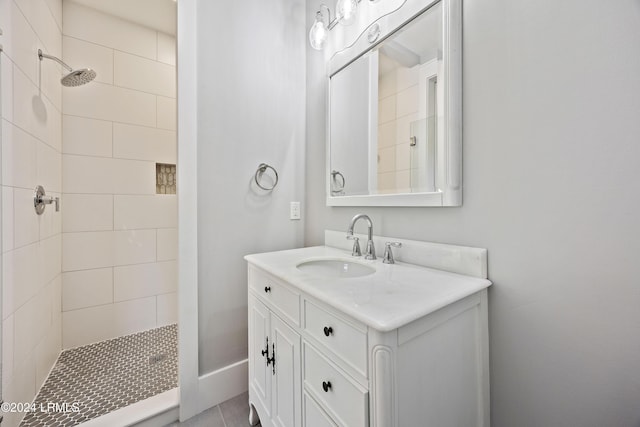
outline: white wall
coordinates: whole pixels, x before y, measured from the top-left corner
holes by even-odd
[[[62,6],[60,1],[30,0],[0,0],[0,26],[5,34],[0,39],[5,51],[0,56],[2,80],[0,90],[2,101],[2,345],[2,385],[3,399],[8,402],[30,402],[45,379],[61,349],[61,318],[60,314],[61,272],[61,212],[56,212],[52,205],[47,207],[42,217],[36,214],[33,207],[33,191],[37,184],[43,185],[49,195],[61,196],[61,105],[60,66],[50,61],[40,62],[37,56],[38,47],[53,55],[61,56],[61,24]],[[4,413],[3,426],[16,426],[23,417],[22,413]]]
[[[198,295],[199,371],[202,375],[247,358],[247,268],[242,256],[251,253],[302,246],[302,221],[289,221],[289,201],[303,201],[304,173],[305,46],[306,42],[305,7],[303,0],[286,0],[275,2],[252,0],[239,2],[198,1],[198,47],[198,256],[199,274]],[[251,181],[260,162],[270,163],[278,170],[280,181],[271,194],[258,189]]]
[[[62,120],[63,247],[62,271],[63,348],[69,348],[177,322],[177,214],[176,195],[156,195],[155,162],[176,164],[175,37],[105,14],[69,1],[64,1],[63,59],[73,67],[92,67],[97,73],[96,79],[88,85],[63,90],[64,114]]]
[[[639,273],[640,225],[637,212],[640,208],[640,143],[640,49],[640,3],[636,0],[604,2],[594,0],[544,1],[468,1],[464,2],[463,79],[464,206],[456,208],[325,208],[325,176],[324,153],[325,87],[322,54],[307,48],[306,246],[323,243],[323,229],[346,230],[351,215],[364,211],[372,217],[376,234],[489,248],[489,276],[494,284],[489,294],[490,316],[492,427],[583,426],[640,426],[640,309]],[[313,23],[316,0],[307,9],[307,29]]]

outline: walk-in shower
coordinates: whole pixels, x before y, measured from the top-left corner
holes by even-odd
[[[90,68],[84,68],[75,70],[57,57],[43,53],[41,49],[38,49],[38,56],[41,62],[44,58],[54,60],[67,69],[70,72],[61,78],[61,82],[63,86],[70,87],[80,86],[90,82],[97,76],[96,72]]]

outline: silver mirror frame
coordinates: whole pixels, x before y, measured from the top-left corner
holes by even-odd
[[[462,0],[406,0],[403,6],[391,13],[371,22],[352,45],[334,54],[328,61],[327,68],[326,179],[326,206],[423,206],[427,207],[462,206]],[[420,14],[438,2],[443,4],[443,29],[444,83],[444,136],[437,160],[435,192],[336,196],[331,193],[331,179],[330,110],[330,77],[359,57],[375,47]],[[375,33],[376,37],[369,36]]]

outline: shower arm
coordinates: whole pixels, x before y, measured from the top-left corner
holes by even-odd
[[[49,55],[43,53],[41,49],[38,49],[38,56],[41,61],[44,58],[53,60],[57,62],[71,72],[73,69],[57,57]]]

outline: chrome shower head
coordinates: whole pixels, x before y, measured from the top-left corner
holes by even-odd
[[[96,72],[88,67],[83,69],[75,70],[64,76],[61,80],[62,85],[68,87],[73,87],[82,85],[88,83],[93,80],[96,76]]]
[[[41,49],[38,49],[38,56],[41,61],[44,58],[50,59],[56,61],[64,67],[70,72],[61,79],[61,85],[68,87],[74,87],[82,85],[88,83],[94,79],[97,75],[95,71],[89,68],[85,68],[77,70],[74,70],[60,59],[56,57],[49,55],[43,53]]]

